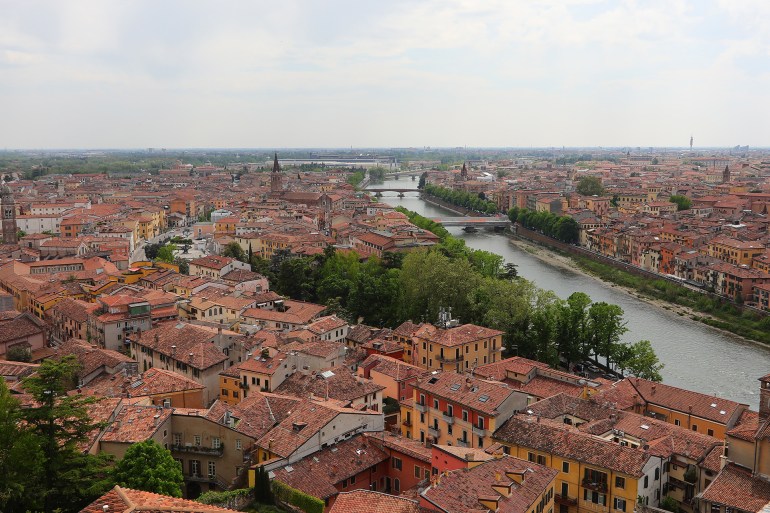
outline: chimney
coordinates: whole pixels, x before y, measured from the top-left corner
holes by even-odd
[[[470,461],[468,462],[474,461],[474,453],[470,452],[469,452],[465,454],[465,457],[466,461]]]
[[[158,427],[160,416],[160,414],[157,414],[153,416],[154,422],[154,426]]]

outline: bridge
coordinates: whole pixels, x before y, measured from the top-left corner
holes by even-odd
[[[443,217],[431,218],[434,222],[439,223],[446,227],[453,226],[461,226],[467,228],[482,228],[486,227],[499,228],[509,227],[511,224],[509,219],[505,216],[485,217],[476,217],[465,216],[461,217]]]
[[[370,192],[375,193],[376,196],[382,196],[382,193],[387,192],[393,192],[398,193],[399,197],[403,197],[405,193],[412,192],[419,194],[421,191],[417,189],[411,188],[401,188],[383,187],[381,188],[368,188],[363,190],[366,192]]]

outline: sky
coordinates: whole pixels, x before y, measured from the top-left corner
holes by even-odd
[[[770,146],[770,4],[767,0],[366,0],[78,1],[0,0],[0,149],[83,148],[139,148],[436,147],[687,146],[692,134],[695,146]]]

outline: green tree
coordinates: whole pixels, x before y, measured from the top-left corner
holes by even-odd
[[[579,194],[587,196],[594,196],[592,195],[600,196],[605,193],[600,178],[593,176],[586,176],[581,178],[576,188],[576,190]]]
[[[588,312],[589,323],[592,336],[591,348],[596,356],[604,356],[606,359],[606,366],[610,369],[610,364],[614,356],[616,346],[620,341],[620,337],[629,330],[623,318],[624,312],[620,306],[603,302],[598,302],[591,305]]]
[[[692,201],[687,197],[683,195],[673,195],[669,197],[669,201],[676,204],[678,211],[686,210],[690,209]]]
[[[182,497],[183,476],[181,466],[173,457],[170,451],[166,449],[153,440],[150,439],[139,443],[132,444],[127,450],[124,457],[115,466],[113,476],[115,483],[121,486],[176,497]]]
[[[233,241],[227,244],[222,250],[221,255],[227,257],[234,258],[242,262],[247,262],[247,256],[245,252],[238,242]]]
[[[254,490],[254,496],[256,501],[263,504],[272,504],[274,500],[268,473],[262,465],[257,468]]]
[[[91,433],[101,426],[89,419],[88,406],[98,401],[95,397],[66,393],[74,387],[78,365],[75,355],[68,355],[58,360],[50,359],[43,361],[36,374],[23,380],[24,388],[32,397],[36,405],[22,410],[22,419],[29,426],[30,432],[38,438],[42,454],[41,461],[43,478],[38,483],[37,497],[42,499],[42,509],[48,513],[58,508],[64,511],[75,511],[105,492],[111,486],[108,477],[109,459],[82,453],[80,445],[87,442]]]
[[[169,263],[174,263],[174,256],[173,252],[176,250],[176,246],[173,244],[166,244],[161,247],[157,252],[156,259]]]
[[[6,354],[6,359],[10,361],[27,362],[31,362],[31,354],[29,349],[20,345],[16,345],[9,348]]]
[[[173,263],[179,267],[179,270],[180,274],[189,275],[189,262],[186,260],[182,258],[178,257],[176,257],[173,262]]]
[[[630,346],[633,354],[627,363],[628,370],[635,376],[657,382],[663,381],[660,372],[664,366],[659,360],[652,347],[651,343],[647,340],[642,340]]]
[[[152,260],[156,259],[161,246],[162,245],[153,243],[151,244],[147,244],[144,246],[144,250],[147,260]]]
[[[668,495],[661,500],[659,505],[660,509],[674,513],[680,513],[681,509],[677,501],[672,497]]]
[[[591,304],[591,299],[587,294],[580,292],[575,292],[563,303],[559,307],[556,334],[556,342],[559,353],[565,358],[568,367],[574,362],[584,359],[588,356],[589,340],[590,336],[588,312]]]
[[[34,493],[42,477],[42,452],[39,444],[39,440],[22,421],[21,408],[19,401],[12,396],[4,380],[0,380],[0,511],[7,512],[24,512],[38,504]]]

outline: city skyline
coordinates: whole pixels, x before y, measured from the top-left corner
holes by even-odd
[[[564,2],[465,2],[313,3],[309,2],[235,3],[216,7],[202,2],[136,3],[98,2],[3,2],[4,16],[0,23],[0,106],[5,118],[0,133],[3,148],[342,148],[437,147],[508,148],[687,147],[691,133],[695,135],[695,148],[770,145],[770,131],[755,109],[768,101],[770,31],[762,22],[770,12],[764,2],[605,2],[588,0]]]

